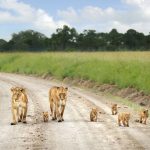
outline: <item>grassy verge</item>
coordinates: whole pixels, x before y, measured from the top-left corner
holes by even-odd
[[[127,99],[115,96],[110,95],[106,95],[109,97],[113,99],[116,103],[120,103],[131,108],[135,111],[137,112],[143,108],[143,107],[138,104]]]
[[[86,80],[90,80],[101,84],[105,83],[118,85],[121,88],[129,87],[133,87],[137,89],[142,90],[146,93],[150,93],[150,52],[95,52],[89,53],[91,52],[83,53],[79,52],[65,53],[57,52],[59,53],[11,53],[0,53],[0,72],[7,72],[27,74],[32,74],[41,75],[45,74],[54,76],[61,79],[67,77],[80,79],[81,78]]]

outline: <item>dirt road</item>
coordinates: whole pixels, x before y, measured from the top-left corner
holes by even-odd
[[[102,96],[97,96],[97,95],[81,89],[73,87],[69,87],[69,90],[67,104],[64,116],[65,121],[61,123],[56,122],[51,120],[47,123],[44,123],[42,119],[42,112],[49,110],[48,92],[50,88],[54,85],[61,85],[61,83],[56,83],[49,81],[37,78],[11,74],[0,73],[0,150],[23,150],[28,149],[39,150],[43,150],[47,149],[52,150],[115,150],[141,150],[150,149],[150,125],[144,125],[131,121],[129,128],[125,127],[118,127],[117,122],[117,116],[112,116],[110,109],[104,102],[106,97]],[[27,124],[18,123],[20,124],[11,127],[10,123],[12,118],[11,111],[11,95],[10,88],[13,86],[22,86],[26,88],[29,99],[29,106],[27,118]],[[105,113],[100,115],[97,123],[89,122],[89,115],[90,109],[94,106],[96,106]]]

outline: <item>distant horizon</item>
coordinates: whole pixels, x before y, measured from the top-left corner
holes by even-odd
[[[36,32],[38,32],[45,35],[47,38],[51,38],[51,36],[52,35],[48,36],[43,33],[33,29],[24,29],[26,30],[21,30],[17,32],[11,33],[14,34],[18,34],[19,32],[23,32],[27,31],[32,30]],[[83,31],[80,32],[76,31],[80,34],[81,32],[82,34],[84,30],[94,30],[97,32],[95,33],[108,33],[113,29],[114,29],[116,28],[112,28],[111,30],[107,32],[102,32],[104,31],[98,32],[97,30],[93,29],[83,29]],[[1,39],[2,39],[8,42],[9,41],[11,40],[12,36],[11,34],[10,39],[8,39],[0,38]],[[148,34],[146,34],[142,32],[140,32],[136,30],[138,33],[142,33],[146,36],[150,34],[150,33]],[[128,30],[132,29],[131,28],[129,29],[123,33],[121,34],[125,34]],[[119,32],[117,33],[122,33],[118,31],[119,30],[115,29]],[[57,32],[55,31],[51,34],[55,33]],[[73,28],[74,28],[74,27],[70,27]],[[133,30],[135,30],[134,28]],[[63,28],[63,27],[62,26],[62,28]],[[75,29],[76,29],[77,28],[75,28]]]
[[[79,2],[71,0],[63,0],[61,1],[57,0],[53,1],[47,0],[41,1],[43,0],[0,0],[0,39],[10,40],[13,33],[17,33],[21,31],[30,30],[34,30],[44,34],[48,37],[53,33],[54,33],[57,28],[62,28],[63,25],[67,25],[70,27],[74,27],[79,33],[86,29],[96,30],[98,32],[110,32],[114,27],[120,33],[125,33],[127,30],[132,29],[136,30],[137,32],[141,32],[147,35],[149,34],[150,20],[150,0],[106,0],[83,0]]]

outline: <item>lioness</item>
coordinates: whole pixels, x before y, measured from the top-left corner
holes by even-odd
[[[43,118],[44,122],[48,122],[49,118],[49,116],[48,112],[43,112]]]
[[[62,87],[63,86],[59,87],[58,87],[54,86],[56,87],[52,87],[49,92],[49,97],[50,107],[52,118],[52,120],[56,120],[57,118],[58,122],[60,122],[64,121],[63,116],[66,104],[67,98],[67,94],[68,88]]]
[[[124,126],[125,128],[126,126],[129,127],[129,125],[130,113],[126,112],[122,112],[124,113],[120,113],[118,116],[118,125],[121,126],[121,121]]]
[[[28,99],[24,88],[18,87],[13,87],[12,89],[11,87],[12,97],[12,109],[13,123],[12,121],[11,125],[15,125],[18,123],[16,122],[20,122],[23,121],[21,122],[26,123],[27,107]]]
[[[96,108],[92,108],[91,112],[90,113],[90,121],[92,121],[97,122],[98,110]]]
[[[142,109],[139,113],[140,118],[139,122],[142,123],[146,124],[147,119],[149,115],[148,113],[148,109]]]
[[[112,115],[116,115],[118,113],[117,104],[112,104],[112,108],[111,106],[112,111]]]

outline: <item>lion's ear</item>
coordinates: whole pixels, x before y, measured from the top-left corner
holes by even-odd
[[[148,110],[144,110],[144,113],[148,113]]]
[[[10,90],[11,90],[12,93],[14,90],[13,86]]]
[[[20,90],[21,92],[25,92],[25,88],[21,88]]]

